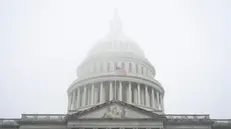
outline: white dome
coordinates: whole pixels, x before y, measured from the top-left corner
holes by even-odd
[[[143,50],[133,41],[122,33],[112,34],[111,33],[106,36],[106,37],[101,40],[95,45],[94,46],[88,54],[88,57],[91,57],[100,54],[114,52],[118,52],[131,53],[137,56],[145,58],[145,56]]]
[[[125,35],[122,30],[122,25],[120,20],[117,14],[115,14],[114,18],[111,22],[111,30],[105,37],[95,44],[88,54],[87,58],[81,63],[77,69],[77,73],[78,79],[72,83],[68,90],[69,100],[68,110],[70,112],[78,110],[79,111],[84,110],[97,105],[108,101],[117,100],[125,102],[147,110],[152,111],[158,113],[163,113],[164,109],[163,102],[164,90],[160,83],[154,79],[155,75],[155,69],[153,65],[146,59],[143,51],[136,43]]]
[[[144,54],[143,50],[132,40],[126,36],[125,35],[122,30],[122,23],[116,11],[114,17],[114,19],[109,23],[111,23],[110,30],[109,34],[108,34],[96,44],[88,54],[88,57],[91,57],[99,54],[111,52],[123,52],[131,53],[140,57],[145,57]]]

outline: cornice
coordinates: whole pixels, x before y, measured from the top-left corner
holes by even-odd
[[[78,86],[90,83],[94,83],[103,81],[103,80],[107,81],[110,80],[115,81],[113,80],[129,81],[140,83],[141,83],[142,80],[144,84],[148,84],[148,82],[150,86],[155,87],[155,88],[160,90],[163,95],[164,93],[164,89],[155,79],[154,81],[150,79],[146,79],[141,77],[133,76],[120,75],[116,75],[106,74],[106,75],[91,77],[80,80],[78,80],[72,83],[70,87],[68,88],[68,92],[69,92],[74,88],[78,87]]]

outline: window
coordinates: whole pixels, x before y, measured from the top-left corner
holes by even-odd
[[[148,68],[146,68],[146,74],[148,77]]]
[[[141,65],[141,72],[142,76],[143,74],[144,70],[143,72],[143,67]]]
[[[100,72],[103,72],[103,63],[102,62],[98,62],[100,63]]]
[[[118,66],[117,62],[115,62],[115,70],[116,70]]]
[[[129,63],[129,72],[132,72],[132,65],[133,64]]]
[[[96,64],[97,66],[96,62],[93,66],[93,73],[97,72],[96,71]]]
[[[109,73],[110,69],[110,62],[108,62],[107,65],[107,70]]]
[[[136,73],[138,73],[138,64],[136,64]]]
[[[123,68],[124,70],[125,66],[124,61],[123,63],[122,61],[121,68]]]

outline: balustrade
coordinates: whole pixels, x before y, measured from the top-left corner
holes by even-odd
[[[210,120],[209,115],[190,115],[184,114],[186,115],[182,114],[173,115],[171,114],[166,114],[168,115],[164,115],[168,118],[166,119],[173,120],[180,119],[178,120],[183,119],[181,120],[188,119],[186,120],[192,119],[196,120],[207,119],[208,120],[209,118]]]
[[[64,114],[22,114],[22,120],[64,120],[66,115]]]
[[[0,119],[0,125],[18,125],[17,121],[20,119]]]

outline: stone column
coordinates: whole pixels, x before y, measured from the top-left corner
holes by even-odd
[[[160,101],[161,105],[161,109],[162,111],[164,107],[163,104],[163,96],[164,95],[160,94]]]
[[[131,86],[131,82],[129,82],[128,91],[128,103],[132,103],[131,97],[132,99]]]
[[[82,106],[85,106],[86,100],[86,86],[84,85],[83,97],[82,102]]]
[[[142,89],[144,88],[140,89],[140,94],[141,92],[140,97],[141,97],[140,104],[143,105],[144,105],[144,89]]]
[[[137,93],[137,88],[134,88],[134,102],[136,105],[138,100]]]
[[[151,98],[152,102],[151,100],[152,103],[152,107],[155,108],[155,101],[154,92],[154,88],[152,88],[151,95],[152,100]]]
[[[75,104],[75,109],[79,108],[78,107],[78,96],[79,96],[78,92],[78,88],[77,87],[76,91]]]
[[[157,90],[156,94],[157,92],[157,108],[159,111],[160,107],[159,96],[159,92]]]
[[[137,86],[138,98],[138,102],[137,102],[139,106],[141,104],[140,99],[141,101],[140,94],[141,96],[140,86],[139,82]]]
[[[98,99],[99,92],[99,89],[97,88],[95,88],[94,93],[94,104],[97,104],[98,102],[99,97]]]
[[[119,85],[119,97],[118,97],[121,102],[122,100],[122,82],[120,80]]]
[[[94,91],[95,87],[94,89],[94,84],[92,84],[91,91],[91,105],[95,104],[94,103]]]
[[[81,107],[80,106],[80,97],[81,99],[80,94],[80,88],[77,88],[78,95],[77,100],[77,108]]]
[[[146,106],[148,106],[149,108],[150,104],[149,95],[148,91],[148,87],[149,86],[145,85],[145,102]]]
[[[103,103],[104,102],[103,97],[104,99],[104,93],[103,86],[103,82],[101,82],[100,89],[100,103]]]
[[[72,103],[71,110],[74,110],[75,104],[76,98],[75,100],[76,94],[75,90],[73,90],[72,95]]]
[[[162,110],[164,111],[165,110],[164,105],[164,94],[162,94]]]
[[[109,93],[109,101],[113,100],[113,91],[112,82],[110,80]]]
[[[91,105],[91,88],[89,87],[87,87],[87,105]]]
[[[68,110],[72,109],[71,108],[71,95],[72,94],[68,93]]]

